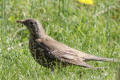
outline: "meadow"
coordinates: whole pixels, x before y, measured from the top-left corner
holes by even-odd
[[[39,20],[43,26],[47,34],[57,40],[71,47],[84,52],[98,56],[120,59],[120,2],[117,1],[119,0],[95,0],[94,4],[92,5],[87,5],[79,3],[77,0],[0,0],[0,55],[0,80],[116,80],[117,74],[117,69],[118,63],[106,62],[93,61],[87,62],[90,64],[96,67],[104,67],[104,69],[97,70],[89,69],[77,66],[71,66],[65,67],[61,69],[56,68],[53,75],[52,73],[51,75],[51,71],[41,66],[34,60],[29,51],[28,44],[29,33],[25,26],[19,25],[21,24],[16,23],[16,20],[19,20],[29,18],[33,18]]]

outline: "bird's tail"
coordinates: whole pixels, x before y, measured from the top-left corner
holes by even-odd
[[[89,61],[90,60],[100,61],[113,62],[118,62],[116,59],[112,58],[107,58],[94,56],[89,56],[91,57],[87,57],[85,60]]]

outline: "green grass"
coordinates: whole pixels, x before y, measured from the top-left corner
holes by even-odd
[[[76,66],[70,66],[60,69],[55,69],[55,70],[54,74],[51,74],[50,70],[43,67],[36,63],[32,57],[29,51],[28,46],[28,41],[29,33],[27,29],[26,28],[20,31],[18,31],[22,28],[21,25],[16,23],[16,20],[24,19],[29,18],[33,18],[37,19],[41,22],[43,26],[46,31],[46,33],[55,39],[73,48],[92,54],[99,56],[107,57],[111,58],[115,58],[119,59],[120,57],[120,6],[117,1],[118,0],[95,0],[95,4],[91,6],[87,5],[81,4],[74,0],[19,0],[0,0],[0,6],[1,4],[0,11],[0,37],[0,80],[116,80],[117,68],[117,63],[105,62],[97,62],[95,61],[91,62],[87,62],[90,64],[97,67],[101,67],[99,66],[105,67],[105,69],[97,70],[88,69]],[[116,7],[114,8],[109,10],[95,17],[94,16],[101,11],[104,10],[109,7],[110,6]]]

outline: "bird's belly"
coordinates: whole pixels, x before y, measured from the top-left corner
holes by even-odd
[[[30,51],[32,55],[35,60],[36,61],[41,65],[45,67],[49,67],[57,65],[56,64],[56,60],[57,62],[56,58],[50,55],[49,52],[42,48],[36,43],[34,42],[30,42],[29,45]]]
[[[41,65],[46,66],[47,63],[45,59],[46,59],[44,55],[43,50],[42,48],[36,46],[35,43],[31,43],[33,44],[29,46],[30,50],[30,51],[32,55],[35,60],[36,61]]]

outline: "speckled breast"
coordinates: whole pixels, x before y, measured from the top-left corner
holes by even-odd
[[[46,67],[48,63],[44,54],[44,50],[39,46],[40,45],[36,43],[36,41],[30,38],[29,43],[29,48],[32,55],[35,60],[41,65]]]
[[[50,51],[45,48],[48,46],[43,45],[45,44],[39,43],[39,44],[31,37],[29,41],[29,45],[30,51],[35,60],[41,65],[45,67],[52,68],[56,66],[57,65],[58,66],[62,65],[61,64],[65,66],[67,64],[65,64],[58,60],[55,56],[51,55]],[[57,63],[56,64],[56,62],[57,62]]]
[[[45,45],[41,44],[43,43],[39,44],[33,39],[31,38],[30,37],[29,44],[30,51],[34,59],[41,65],[45,67],[52,67],[56,65],[56,61],[57,61],[55,57],[49,54],[50,52],[43,48],[44,47],[41,47]],[[41,46],[39,45],[43,45]]]

